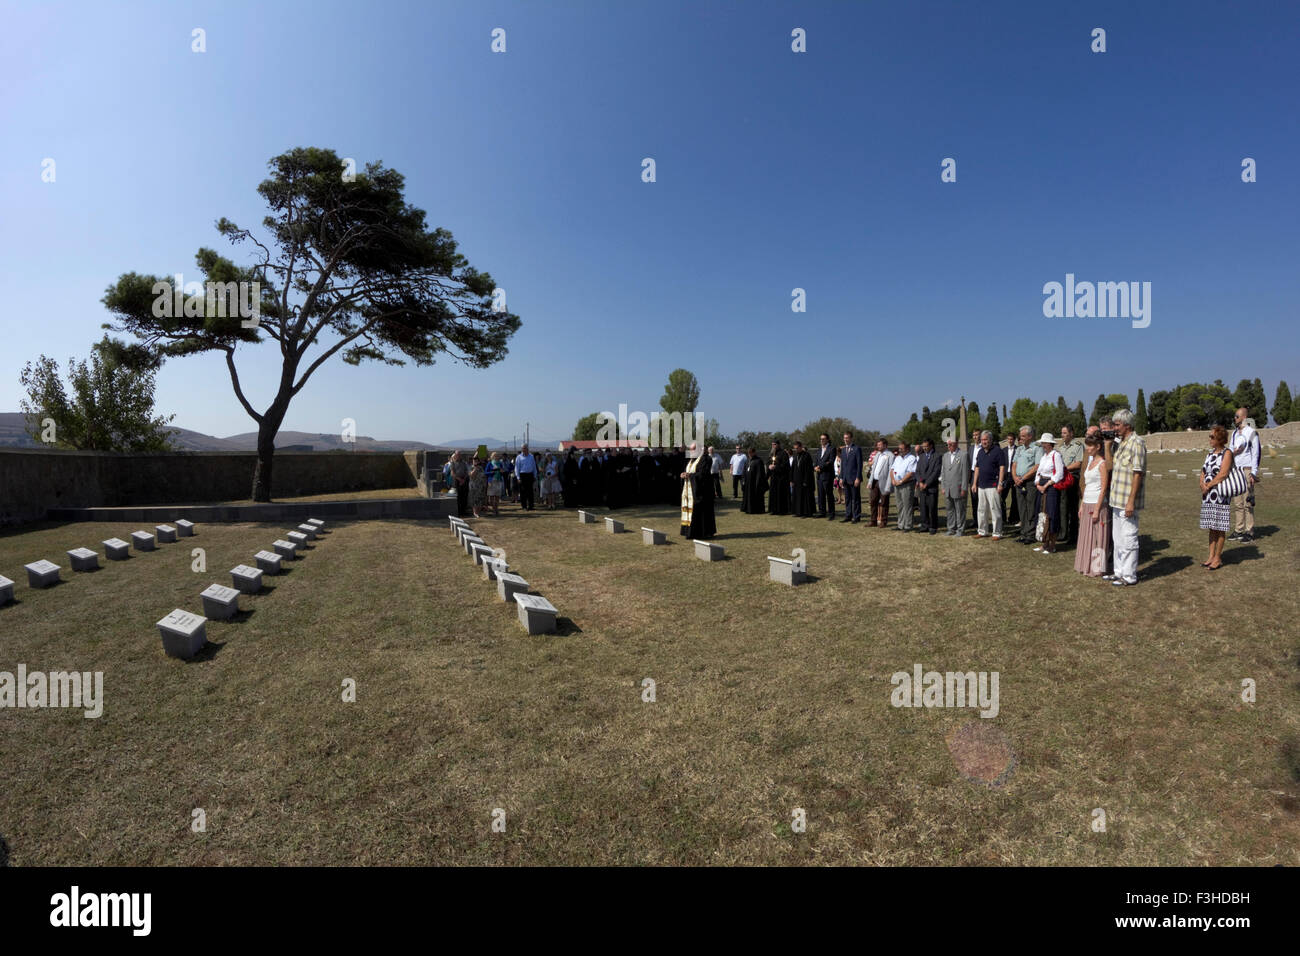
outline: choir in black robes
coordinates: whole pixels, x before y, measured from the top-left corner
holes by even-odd
[[[790,476],[789,457],[785,450],[777,446],[770,457],[768,471],[769,491],[768,514],[785,515],[790,512]]]
[[[767,472],[764,461],[754,452],[750,457],[742,481],[743,496],[741,510],[746,513],[753,514],[765,514],[765,497],[768,487]]]
[[[716,534],[716,525],[714,513],[714,483],[712,475],[713,463],[709,455],[702,453],[698,458],[690,461],[686,467],[687,477],[682,480],[682,504],[681,535],[693,539],[708,540]]]
[[[793,485],[791,506],[793,515],[801,517],[808,517],[815,514],[815,480],[814,463],[811,455],[806,449],[800,448],[794,452],[794,458],[791,473],[791,478]]]
[[[565,459],[562,470],[562,485],[563,507],[568,508],[578,508],[581,499],[580,488],[579,467],[575,453],[571,450]]]

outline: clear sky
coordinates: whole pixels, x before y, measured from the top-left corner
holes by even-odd
[[[524,322],[505,361],[490,369],[326,365],[291,406],[285,429],[333,432],[349,417],[362,435],[435,441],[476,435],[565,437],[582,414],[618,406],[653,411],[671,368],[691,368],[702,382],[701,410],[724,429],[792,428],[821,415],[846,415],[865,427],[895,428],[914,410],[962,397],[1008,404],[1020,395],[1092,405],[1097,393],[1150,391],[1183,382],[1262,377],[1270,404],[1279,378],[1300,386],[1300,129],[1300,4],[1293,2],[747,2],[364,2],[62,3],[10,2],[0,38],[0,278],[7,307],[0,336],[0,411],[18,411],[20,367],[39,354],[84,356],[101,333],[103,290],[124,271],[197,276],[192,256],[203,245],[240,257],[212,228],[219,216],[255,226],[266,212],[255,190],[272,156],[296,146],[326,146],[361,163],[378,159],[406,175],[408,199],[453,233],[473,266],[491,272]],[[182,426],[221,436],[254,429],[235,399],[222,361],[207,356],[170,362],[158,376],[158,408]],[[1151,282],[1151,325],[1138,330],[1126,319],[1045,318],[1043,286],[1070,273],[1079,280]],[[271,344],[240,353],[241,374],[259,408],[269,402],[279,354]],[[1242,183],[1242,158],[1256,159],[1258,182]],[[941,160],[956,159],[957,182],[941,183]],[[206,53],[190,52],[193,28],[206,30]],[[806,29],[807,53],[791,52],[793,29]],[[1093,28],[1106,29],[1106,53],[1091,52]],[[655,159],[657,182],[642,183],[642,158]],[[806,289],[807,312],[790,311],[794,288]],[[506,30],[506,53],[490,51],[496,27]],[[42,182],[42,159],[55,159],[56,182]]]

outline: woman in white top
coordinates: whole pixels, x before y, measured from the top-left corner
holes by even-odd
[[[1078,533],[1075,563],[1075,571],[1088,576],[1102,577],[1106,572],[1112,539],[1108,519],[1107,501],[1110,477],[1103,447],[1103,440],[1098,434],[1084,438],[1085,463],[1080,472],[1083,484],[1078,515]]]
[[[842,464],[841,453],[842,449],[837,451],[834,461],[834,479],[833,484],[834,488],[835,502],[840,505],[844,505],[844,493],[841,478]]]
[[[1047,516],[1041,545],[1032,550],[1045,554],[1052,554],[1056,552],[1056,539],[1060,532],[1059,491],[1054,484],[1065,479],[1065,468],[1063,458],[1055,449],[1056,440],[1051,433],[1044,433],[1038,441],[1044,453],[1038,464],[1035,479],[1035,484],[1039,495],[1040,513]]]
[[[558,476],[559,466],[553,456],[548,454],[545,460],[545,480],[543,492],[545,496],[545,506],[551,510],[556,508],[555,497],[560,489],[560,482]]]

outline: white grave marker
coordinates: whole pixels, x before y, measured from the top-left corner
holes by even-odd
[[[205,616],[210,619],[224,620],[232,618],[238,611],[238,590],[214,583],[201,593],[201,597]]]
[[[47,560],[43,559],[24,566],[29,578],[29,588],[44,588],[60,582],[60,567]]]
[[[170,656],[188,660],[194,657],[206,642],[205,618],[181,609],[175,609],[161,620],[157,622],[165,653]]]
[[[281,572],[282,564],[282,557],[274,553],[263,550],[256,553],[255,558],[258,569],[262,571],[265,575],[273,576],[277,575]]]
[[[156,526],[157,540],[163,543],[171,543],[177,541],[177,529],[170,525],[163,524]]]
[[[83,547],[71,550],[66,552],[71,562],[73,571],[87,571],[99,569],[97,552]]]
[[[529,635],[556,632],[557,609],[544,597],[522,593],[514,593],[514,599],[517,605],[519,619]]]
[[[126,542],[114,537],[103,541],[108,559],[113,560],[124,560],[128,558],[130,545]]]
[[[154,535],[145,531],[138,531],[131,534],[132,542],[137,551],[153,551],[155,548],[155,542]]]
[[[233,568],[230,572],[234,586],[241,592],[252,594],[258,593],[262,586],[262,571],[242,564]]]

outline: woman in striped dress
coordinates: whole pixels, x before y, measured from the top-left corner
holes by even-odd
[[[1209,532],[1209,559],[1201,565],[1210,570],[1216,570],[1222,566],[1222,553],[1230,522],[1230,499],[1227,494],[1219,489],[1219,485],[1231,475],[1233,464],[1233,452],[1227,447],[1228,433],[1224,426],[1216,425],[1211,429],[1210,438],[1211,447],[1204,461],[1200,481],[1202,496],[1200,527]]]

